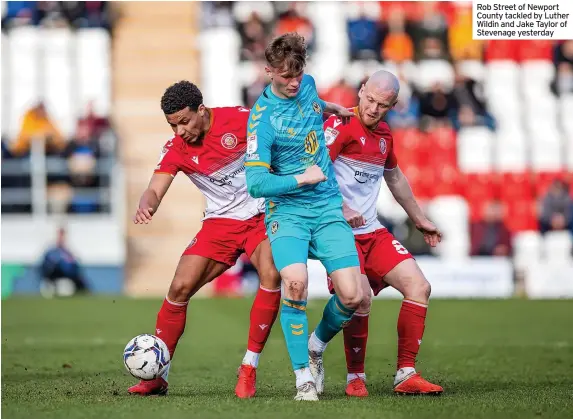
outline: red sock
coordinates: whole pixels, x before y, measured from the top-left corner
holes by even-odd
[[[186,315],[188,303],[173,303],[166,298],[157,316],[156,329],[156,335],[165,342],[172,358],[177,344],[184,331],[186,322]]]
[[[398,339],[398,355],[397,368],[410,367],[414,368],[417,356],[422,339],[425,327],[425,321],[427,309],[427,305],[408,300],[403,300],[397,323]]]
[[[343,330],[345,353],[348,373],[353,374],[364,373],[365,369],[364,365],[365,361],[368,333],[369,312],[365,314],[359,313],[355,313],[350,322]]]
[[[261,353],[264,347],[276,318],[279,310],[281,294],[280,289],[276,290],[268,290],[261,287],[258,290],[254,300],[250,314],[250,323],[248,343],[248,350],[257,353]]]

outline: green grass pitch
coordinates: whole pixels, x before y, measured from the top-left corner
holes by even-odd
[[[250,400],[237,400],[233,393],[238,365],[246,348],[250,299],[193,300],[189,307],[187,328],[178,348],[170,375],[170,393],[167,397],[144,398],[126,395],[126,388],[135,382],[122,366],[122,350],[129,339],[139,333],[152,332],[161,300],[139,300],[104,298],[76,298],[67,300],[13,299],[2,302],[2,418],[170,418],[378,418],[573,418],[573,301],[432,301],[417,368],[428,378],[444,386],[446,392],[440,397],[401,397],[393,395],[391,386],[396,354],[396,322],[400,301],[376,301],[372,310],[367,362],[370,397],[366,399],[348,399],[344,394],[345,366],[341,336],[332,341],[325,355],[326,393],[318,403],[293,402],[294,382],[279,323],[275,326],[259,365],[257,398]],[[308,309],[310,325],[313,329],[321,315],[324,301],[311,301]]]

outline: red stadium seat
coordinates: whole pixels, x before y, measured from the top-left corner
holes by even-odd
[[[505,223],[507,227],[511,232],[515,232],[531,230],[537,230],[538,228],[536,205],[535,201],[531,200],[518,200],[514,201],[506,202],[506,207],[507,209],[505,219]]]
[[[452,128],[439,128],[432,131],[427,135],[427,153],[431,155],[432,161],[438,162],[439,164],[450,165],[448,164],[457,165],[456,134]]]
[[[537,60],[549,61],[553,61],[553,42],[549,40],[520,40],[511,42],[515,42],[517,49],[517,60],[521,62],[526,61],[539,61]]]
[[[470,221],[479,221],[482,217],[484,204],[488,202],[499,198],[499,177],[494,173],[488,174],[466,174],[459,177],[460,181],[460,189],[462,190],[470,208]]]
[[[432,193],[434,196],[445,195],[460,195],[461,191],[460,184],[460,173],[456,166],[451,164],[434,165],[434,176],[435,182],[432,188]]]
[[[506,60],[514,61],[518,61],[518,53],[517,42],[513,40],[491,40],[486,42],[485,57],[485,62],[494,61],[508,61]]]
[[[527,172],[521,172],[517,173],[502,173],[501,178],[500,195],[503,201],[526,200],[531,200],[533,197],[533,191],[531,181],[531,174]]]

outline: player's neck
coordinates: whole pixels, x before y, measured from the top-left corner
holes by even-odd
[[[206,135],[209,131],[211,127],[212,121],[212,110],[206,107],[205,110],[206,110],[203,116],[204,128],[203,134]]]
[[[280,92],[274,85],[272,82],[270,88],[271,88],[271,92],[278,98],[284,100],[293,99],[281,93]]]

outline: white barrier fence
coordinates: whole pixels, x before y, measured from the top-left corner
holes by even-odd
[[[511,260],[506,258],[470,258],[463,260],[455,261],[424,257],[419,257],[417,261],[432,287],[432,298],[510,298],[514,293],[513,266]],[[562,264],[538,263],[527,266],[525,284],[527,294],[532,298],[573,298],[573,263],[566,262]],[[320,262],[309,260],[308,264],[309,276],[309,299],[329,297],[326,279],[326,271]],[[403,298],[399,292],[391,288],[387,288],[379,294],[377,298]]]

